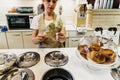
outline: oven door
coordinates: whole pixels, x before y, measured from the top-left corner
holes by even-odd
[[[9,30],[13,30],[22,29],[30,29],[30,24],[29,15],[6,15],[7,17],[7,19]]]

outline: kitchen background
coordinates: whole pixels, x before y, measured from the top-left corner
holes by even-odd
[[[67,31],[66,47],[76,47],[78,44],[79,40],[82,35],[77,33],[78,32],[74,31],[72,30],[76,30],[75,26],[76,27],[85,27],[86,25],[85,21],[86,21],[88,15],[86,12],[84,17],[81,17],[81,15],[79,11],[77,13],[77,11],[75,12],[76,9],[79,8],[79,4],[84,4],[88,2],[85,0],[59,0],[59,2],[57,6],[55,11],[58,13],[58,11],[61,4],[63,9],[62,13],[62,17],[65,23],[67,29],[72,31],[69,31]],[[93,13],[92,14],[91,21],[89,22],[91,22],[89,27],[93,29],[91,30],[89,30],[90,33],[87,33],[88,35],[93,34],[94,29],[97,27],[102,27],[104,29],[108,29],[110,27],[117,27],[119,30],[120,26],[120,5],[119,7],[120,0],[114,0],[112,7],[113,8],[109,8],[101,9],[96,6],[96,9],[93,5],[95,5],[96,1],[107,1],[105,0],[87,0],[89,1],[88,3],[92,4],[92,8]],[[33,45],[31,40],[32,40],[31,34],[33,33],[30,31],[18,31],[14,30],[16,31],[8,31],[5,33],[0,33],[0,48],[32,48],[37,46],[35,45]],[[0,26],[7,25],[5,26],[9,26],[7,24],[6,16],[5,16],[11,8],[18,7],[34,7],[35,14],[36,12],[37,14],[37,10],[38,4],[40,4],[42,0],[2,0],[0,3],[1,3],[0,8]],[[116,33],[118,34],[116,34],[114,39],[117,40],[117,45],[119,42],[119,32]],[[102,36],[104,36],[103,34]],[[19,41],[19,45],[18,43]],[[106,5],[107,7],[107,4]],[[84,23],[81,23],[82,22]]]
[[[63,78],[65,77],[66,78],[72,75],[73,79],[68,78],[71,80],[114,80],[111,75],[112,74],[110,70],[108,70],[114,67],[117,66],[116,62],[120,63],[119,59],[118,62],[117,60],[118,56],[117,58],[116,46],[109,44],[109,41],[103,40],[106,46],[107,41],[110,46],[110,50],[115,50],[115,62],[112,57],[112,60],[109,60],[113,62],[114,63],[108,65],[102,64],[93,64],[91,60],[90,63],[88,59],[88,61],[81,56],[80,55],[79,51],[76,51],[78,47],[79,40],[85,35],[91,35],[94,33],[95,35],[106,36],[112,40],[118,45],[120,44],[119,38],[120,30],[118,30],[114,27],[120,28],[120,8],[118,8],[120,2],[118,2],[119,0],[115,0],[113,8],[106,9],[100,9],[99,10],[97,1],[114,1],[112,0],[88,0],[92,5],[96,4],[96,6],[91,8],[93,8],[93,9],[82,15],[79,11],[79,4],[83,4],[85,0],[61,0],[58,5],[56,9],[57,14],[58,13],[58,9],[61,4],[63,8],[63,10],[62,17],[65,23],[67,31],[65,46],[66,47],[74,47],[73,49],[71,48],[63,48],[55,49],[57,48],[51,49],[37,49],[38,45],[33,44],[32,41],[32,30],[25,30],[27,29],[21,30],[19,29],[15,30],[1,31],[0,29],[0,54],[1,52],[0,58],[0,80],[3,75],[3,80],[5,80],[5,78],[14,80],[17,80],[18,77],[21,77],[18,79],[25,80],[30,79],[36,77],[35,78],[35,80],[42,80],[42,77],[46,74],[48,74],[48,77],[45,76],[45,78],[49,78],[51,80],[67,80]],[[41,0],[1,0],[0,3],[0,26],[7,25],[6,14],[11,8],[16,7],[28,7],[34,7],[35,12],[37,11],[37,7],[40,2],[41,4]],[[114,68],[112,71],[115,76],[120,77],[119,73],[118,76],[115,71],[119,69],[120,71],[120,68]],[[85,27],[86,25],[87,22],[88,24],[87,30],[82,27]],[[23,68],[29,68],[31,71],[27,71]],[[3,71],[9,72],[2,75]],[[120,48],[118,48],[118,54],[120,54]],[[21,20],[17,22],[16,23],[24,21],[24,20],[19,19]],[[53,76],[55,72],[58,75]],[[30,75],[28,75],[32,70],[33,74],[30,73]],[[16,63],[15,67],[14,68],[13,64]],[[16,57],[14,54],[14,57],[12,53],[16,54]],[[10,69],[10,72],[5,70],[7,70]],[[18,25],[14,26],[18,28]],[[50,75],[52,71],[53,75]],[[62,73],[64,76],[60,75]],[[103,55],[104,59],[106,58]],[[103,59],[102,61],[99,62],[103,62]],[[16,72],[17,67],[18,69]],[[37,55],[40,54],[40,56]],[[107,61],[109,61],[108,58]],[[91,7],[90,5],[89,8]],[[87,41],[86,39],[85,42]],[[59,72],[58,74],[57,71]],[[63,79],[60,78],[62,77]],[[33,76],[34,73],[34,77]]]
[[[34,7],[35,12],[37,9],[38,4],[41,3],[42,0],[2,0],[0,3],[1,3],[0,8],[0,24],[6,24],[6,19],[5,15],[8,11],[9,10],[14,7],[22,7],[20,6],[24,7],[22,6],[27,7],[25,6],[30,7]],[[61,4],[63,8],[63,16],[65,20],[63,21],[66,21],[66,24],[73,24],[74,20],[74,12],[75,14],[74,10],[76,2],[75,0],[61,0],[58,4],[55,11],[57,12],[59,5]]]
[[[120,11],[116,10],[117,9],[113,10],[108,10],[104,9],[106,10],[99,11],[101,10],[95,11],[94,10],[93,21],[92,27],[101,26],[117,26],[117,24],[119,24],[120,15]],[[1,3],[0,8],[0,25],[6,24],[6,19],[5,15],[8,11],[9,10],[14,7],[28,6],[29,8],[30,6],[34,7],[34,10],[37,11],[37,7],[39,3],[41,3],[42,0],[2,0],[0,3]],[[77,16],[74,10],[77,5],[77,4],[81,4],[85,2],[87,0],[60,0],[55,11],[58,12],[58,9],[60,5],[62,5],[63,11],[62,15],[64,19],[63,19],[65,23],[65,24],[69,24],[76,25],[77,23]],[[90,1],[92,4],[95,4],[95,2],[96,1],[92,0]],[[113,0],[116,1],[118,0]],[[94,3],[92,2],[93,1],[94,1]],[[117,4],[119,4],[118,2]],[[115,3],[114,4],[115,6]]]

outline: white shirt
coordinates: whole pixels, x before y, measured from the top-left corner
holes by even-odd
[[[39,22],[38,22],[41,16],[42,15],[38,15],[34,17],[30,26],[31,29],[39,29]],[[53,20],[45,20],[45,24],[46,28],[51,22],[52,24]],[[64,23],[63,23],[63,27],[64,27]],[[59,16],[56,17],[59,18]],[[61,17],[61,19],[62,19],[62,18]],[[63,22],[63,19],[62,21]]]
[[[30,26],[31,29],[39,29],[39,25],[38,27],[39,23],[40,22],[38,22],[40,18],[41,15],[36,16],[34,17]],[[45,26],[47,26],[54,21],[52,20],[45,20]]]

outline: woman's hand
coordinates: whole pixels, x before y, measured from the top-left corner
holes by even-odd
[[[44,33],[41,33],[37,34],[37,30],[36,33],[34,30],[34,33],[32,41],[36,44],[37,44],[44,41],[47,37],[46,37]]]
[[[56,40],[62,43],[65,42],[66,38],[64,34],[60,32],[57,32],[56,35]]]
[[[43,42],[46,38],[45,34],[38,34],[36,37],[36,38],[39,42]]]

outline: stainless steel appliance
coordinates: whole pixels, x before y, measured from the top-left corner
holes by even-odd
[[[25,14],[13,13],[9,13],[11,14],[6,14],[7,21],[8,25],[8,29],[11,30],[25,29],[30,29],[30,25],[32,21],[33,17],[33,14]]]
[[[33,13],[33,7],[18,7],[16,10],[16,12],[21,13]]]

